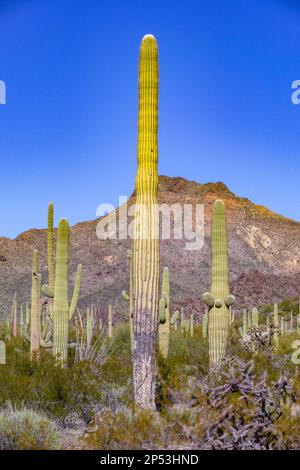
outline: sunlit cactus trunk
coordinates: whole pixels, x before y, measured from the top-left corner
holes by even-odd
[[[213,207],[211,250],[212,256],[211,292],[203,294],[203,298],[210,310],[209,313],[208,332],[209,340],[209,360],[211,369],[215,368],[225,356],[229,332],[230,318],[229,308],[234,304],[235,300],[233,296],[229,295],[228,266],[227,232],[225,210],[225,206],[223,200],[216,200]]]
[[[156,368],[156,345],[158,321],[158,294],[159,272],[159,225],[157,205],[158,175],[157,171],[158,149],[157,135],[158,107],[158,49],[156,39],[151,35],[146,35],[142,41],[140,51],[139,74],[138,142],[137,155],[138,165],[136,179],[136,185],[135,234],[132,248],[133,264],[133,326],[134,336],[133,359],[133,377],[135,402],[137,406],[146,409],[155,409]]]

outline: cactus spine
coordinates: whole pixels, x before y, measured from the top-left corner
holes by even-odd
[[[69,255],[69,225],[67,219],[61,219],[57,231],[56,256],[54,291],[53,304],[53,331],[54,355],[58,363],[65,366],[67,362],[68,334],[69,323],[76,309],[80,287],[82,266],[78,264],[74,289],[71,303],[69,306],[68,293],[68,277]]]
[[[157,205],[158,175],[157,171],[158,149],[157,135],[158,121],[158,49],[156,39],[151,35],[145,35],[142,40],[140,50],[139,73],[138,141],[137,156],[138,164],[135,187],[136,191],[136,199],[134,237],[132,248],[133,264],[133,322],[134,336],[133,369],[134,396],[136,405],[145,409],[156,409],[155,402],[156,376],[156,340],[158,324],[158,293],[159,271],[159,223]]]
[[[225,206],[223,200],[217,200],[214,204],[213,209],[212,232],[212,263],[211,286],[211,293],[204,293],[203,299],[210,310],[209,315],[208,329],[209,335],[209,356],[210,368],[215,368],[225,355],[228,337],[230,319],[229,312],[229,308],[233,306],[235,298],[229,294],[228,273],[227,233],[225,210]]]

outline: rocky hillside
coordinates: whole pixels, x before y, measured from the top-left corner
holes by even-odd
[[[202,312],[201,294],[210,287],[210,232],[212,205],[217,198],[222,198],[226,204],[229,238],[230,280],[232,293],[238,298],[237,308],[274,302],[289,297],[296,297],[300,292],[300,223],[280,216],[263,207],[255,205],[247,199],[235,196],[223,183],[214,183],[200,184],[180,178],[172,178],[161,176],[159,182],[159,202],[171,204],[180,203],[204,204],[205,218],[205,240],[203,248],[197,251],[189,251],[185,249],[186,240],[163,240],[161,246],[161,266],[168,265],[170,269],[173,308],[184,305],[188,311]],[[92,302],[105,310],[109,302],[113,304],[120,315],[127,309],[127,303],[122,298],[121,291],[128,288],[128,260],[126,255],[130,245],[130,240],[99,240],[96,235],[97,220],[79,223],[73,227],[71,233],[71,259],[70,274],[73,282],[76,265],[81,261],[84,271],[80,302],[83,307]],[[17,292],[19,302],[30,301],[31,263],[33,249],[37,248],[41,254],[41,268],[43,282],[47,282],[46,251],[46,231],[33,229],[21,234],[16,239],[0,238],[0,313],[2,317],[9,314],[13,293]],[[135,202],[133,193],[129,203]]]

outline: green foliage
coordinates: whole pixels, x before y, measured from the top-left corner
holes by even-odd
[[[56,423],[51,420],[43,414],[37,413],[24,407],[17,409],[9,406],[8,408],[0,411],[0,450],[36,450],[59,449],[61,444],[62,435],[60,430]]]

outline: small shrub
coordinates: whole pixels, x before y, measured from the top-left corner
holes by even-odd
[[[61,433],[59,428],[55,423],[45,416],[25,408],[20,409],[18,410],[11,407],[10,408],[0,411],[0,450],[37,450],[56,449],[60,448],[61,438]]]

